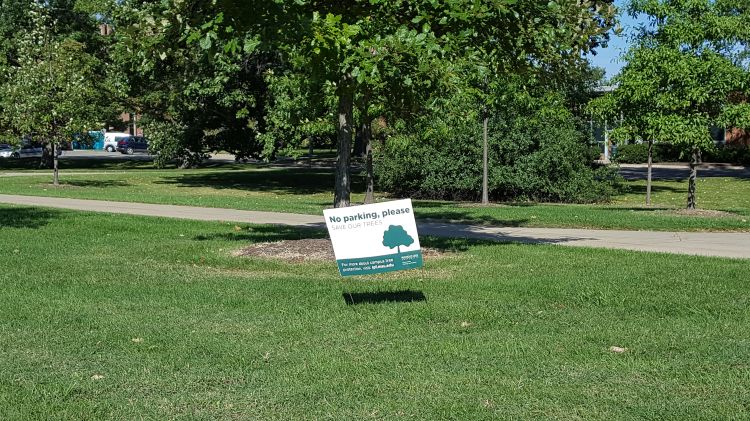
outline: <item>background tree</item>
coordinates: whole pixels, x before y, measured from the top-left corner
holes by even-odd
[[[414,57],[439,50],[429,40],[434,37],[427,26],[411,19],[416,12],[399,2],[353,0],[334,4],[311,1],[262,3],[251,9],[243,2],[226,0],[220,1],[167,2],[117,5],[122,14],[118,26],[127,38],[121,57],[127,57],[136,68],[135,74],[149,83],[136,83],[152,92],[164,93],[132,96],[157,99],[152,109],[169,110],[154,119],[163,123],[185,121],[183,109],[197,109],[202,117],[216,109],[205,100],[223,94],[228,87],[214,83],[198,96],[188,95],[182,87],[185,80],[199,87],[206,83],[193,81],[203,70],[194,63],[214,63],[219,59],[231,62],[247,57],[272,57],[271,64],[254,72],[261,75],[272,69],[278,78],[266,78],[265,82],[303,80],[315,89],[299,90],[314,97],[304,103],[314,105],[321,88],[332,88],[337,101],[336,124],[338,136],[338,154],[335,201],[337,206],[348,205],[350,190],[350,159],[355,97],[379,99],[375,89],[389,85],[381,80],[385,77],[398,81],[399,90],[390,92],[387,103],[392,104],[419,88],[418,78],[411,77],[406,68],[414,65]],[[300,136],[278,143],[277,130],[281,122],[264,108],[273,102],[282,108],[287,102],[269,98],[265,95],[228,96],[239,100],[237,104],[253,104],[250,121],[253,131],[244,135],[263,140],[265,157],[280,144],[289,145],[299,142]],[[215,67],[207,66],[204,72],[209,80],[235,81],[231,74],[214,72]],[[176,124],[175,135],[183,128],[204,126],[198,122]],[[267,85],[253,81],[253,85],[262,93]],[[361,115],[369,115],[368,107],[360,107]],[[206,143],[204,138],[192,143],[195,147]],[[168,95],[175,92],[179,93],[179,99]],[[174,71],[179,77],[165,77]],[[408,49],[420,49],[419,54]],[[276,144],[269,148],[269,140]],[[160,89],[159,84],[170,85]],[[310,122],[318,119],[306,117]],[[275,127],[266,126],[270,121]]]
[[[429,69],[424,64],[440,50],[430,26],[415,19],[415,11],[397,2],[374,1],[368,2],[355,0],[332,7],[312,2],[302,4],[295,14],[299,19],[297,25],[307,30],[301,32],[301,39],[282,40],[290,57],[297,57],[295,69],[310,78],[335,85],[338,102],[337,120],[337,160],[334,207],[348,206],[350,201],[350,157],[355,124],[354,119],[355,103],[359,103],[358,111],[362,121],[365,149],[369,148],[369,126],[372,120],[371,107],[387,104],[390,109],[401,108],[411,92],[428,87],[430,82],[418,83],[426,79],[416,75],[419,71]],[[368,176],[367,201],[372,201],[372,157],[369,153],[366,163]]]
[[[711,126],[743,124],[744,107],[737,104],[738,94],[747,91],[748,72],[738,54],[745,50],[750,39],[750,30],[744,22],[750,21],[750,7],[734,1],[650,0],[635,0],[630,3],[628,9],[631,14],[647,14],[650,24],[642,27],[631,48],[625,56],[626,64],[614,81],[618,86],[614,92],[594,102],[591,107],[600,115],[623,116],[623,124],[613,131],[613,137],[622,141],[642,140],[648,143],[648,173],[646,203],[651,205],[651,174],[653,142],[667,142],[684,147],[691,157],[687,207],[693,209],[696,205],[695,191],[698,165],[701,152],[714,146],[710,133]]]
[[[132,2],[116,3],[106,12],[114,22],[116,44],[114,53],[115,61],[129,87],[125,103],[143,114],[143,122],[148,130],[152,151],[159,152],[158,165],[176,158],[183,166],[194,165],[202,161],[207,153],[222,150],[235,154],[238,158],[263,157],[264,145],[259,136],[265,124],[265,108],[267,101],[267,85],[264,80],[266,71],[277,65],[279,56],[272,51],[259,51],[258,26],[253,26],[256,9],[229,2],[195,1],[168,1],[164,2]]]
[[[92,127],[101,127],[106,119],[111,117],[111,102],[106,99],[107,86],[106,71],[103,63],[87,51],[88,46],[77,39],[86,39],[75,31],[61,32],[57,30],[58,23],[56,16],[68,16],[72,9],[53,9],[50,4],[32,1],[27,4],[28,28],[17,35],[17,50],[14,64],[8,67],[6,82],[0,86],[0,101],[6,115],[6,131],[16,137],[28,136],[45,146],[42,165],[54,167],[54,185],[59,184],[58,173],[57,150],[62,142],[72,140],[74,135],[84,133]],[[70,25],[70,20],[63,19],[61,26]]]

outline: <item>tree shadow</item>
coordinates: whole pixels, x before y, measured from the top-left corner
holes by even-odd
[[[483,205],[479,202],[453,201],[417,200],[413,200],[414,207],[419,208],[439,208],[447,206],[452,207],[461,206],[472,209],[477,208],[482,209],[482,208],[486,209],[508,207],[532,207],[537,206],[541,203],[527,202],[492,202],[488,205]],[[398,198],[394,198],[395,201]]]
[[[334,178],[334,173],[330,170],[287,167],[289,168],[274,168],[256,169],[249,171],[228,171],[194,174],[184,174],[166,177],[154,183],[175,185],[179,187],[208,187],[216,189],[232,189],[300,194],[330,193]],[[352,192],[362,191],[364,187],[361,177],[352,175]]]
[[[75,169],[92,170],[130,170],[134,169],[147,170],[155,170],[152,160],[129,160],[113,158],[99,158],[83,157],[67,158],[63,155],[60,159],[60,170],[62,175],[67,170]],[[19,159],[0,159],[0,170],[33,170],[40,169],[40,158],[23,158]]]
[[[417,224],[420,235],[444,238],[465,239],[469,241],[484,241],[484,243],[472,243],[477,245],[486,244],[511,243],[526,244],[560,244],[594,239],[592,238],[583,237],[565,233],[566,230],[554,232],[537,236],[530,236],[523,230],[514,230],[510,227],[488,226],[470,225],[445,222],[439,222],[419,221]]]
[[[376,304],[390,302],[422,302],[427,300],[422,291],[403,290],[401,291],[364,292],[358,293],[351,293],[345,292],[341,294],[347,305],[372,304]]]
[[[616,206],[612,206],[597,208],[606,211],[621,211],[651,213],[651,212],[668,211],[676,209],[674,208],[657,206],[659,207],[647,207],[644,205],[643,207],[633,206],[624,206],[620,207]]]
[[[479,239],[442,237],[430,236],[420,236],[420,245],[423,247],[434,249],[441,252],[454,253],[464,252],[468,251],[470,247],[489,245],[498,245],[497,241],[485,240]]]
[[[18,170],[35,169],[39,169],[40,162],[40,158],[6,158],[4,159],[0,159],[0,169],[5,170]]]
[[[454,206],[455,203],[447,201],[437,201],[413,200],[413,206],[421,208],[439,208],[447,206]],[[396,200],[401,199],[398,197],[394,197],[391,199]]]
[[[52,219],[59,216],[60,212],[54,210],[25,207],[4,207],[0,206],[0,229],[5,228],[27,228],[36,229],[46,225]]]
[[[465,211],[453,210],[447,210],[440,212],[432,212],[424,214],[418,210],[415,211],[416,216],[420,221],[429,222],[434,222],[449,221],[453,223],[459,223],[508,227],[520,227],[527,226],[529,222],[528,218],[514,219],[502,219],[489,215],[479,215]]]
[[[122,180],[109,180],[65,180],[61,181],[61,186],[82,187],[104,188],[107,187],[127,187],[132,184]]]
[[[235,232],[203,234],[192,237],[196,241],[208,241],[212,240],[237,241],[253,243],[272,242],[286,240],[317,239],[322,238],[327,238],[327,232],[320,229],[292,227],[279,226],[235,225],[241,229],[234,231]]]
[[[419,221],[418,226],[421,246],[435,249],[445,252],[466,252],[470,247],[502,244],[507,243],[530,244],[558,244],[590,239],[574,235],[560,234],[544,237],[533,237],[525,235],[523,231],[509,230],[502,231],[506,227],[465,225],[446,222],[431,222]],[[307,228],[288,226],[240,224],[233,226],[234,231],[202,234],[193,237],[193,241],[209,241],[216,240],[255,243],[273,242],[285,240],[320,239],[329,237],[325,227],[321,222],[320,228]]]
[[[679,187],[672,186],[668,186],[652,185],[652,193],[674,193],[687,194],[687,184],[683,186]],[[647,186],[645,185],[630,185],[629,188],[629,193],[646,195]]]

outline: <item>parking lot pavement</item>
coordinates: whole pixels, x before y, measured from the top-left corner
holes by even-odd
[[[148,154],[138,154],[128,155],[117,152],[109,152],[101,150],[73,150],[71,151],[64,151],[63,155],[60,158],[60,160],[70,160],[87,159],[96,160],[100,159],[113,160],[149,161],[153,160],[153,156]]]
[[[698,166],[698,176],[703,178],[706,177],[722,177],[750,179],[750,168],[725,164],[705,163]],[[686,180],[689,176],[689,166],[685,163],[660,163],[652,165],[652,179],[657,180]],[[620,173],[626,180],[645,180],[647,177],[647,164],[620,164]]]
[[[70,151],[65,151],[60,158],[62,160],[75,160],[79,159],[104,160],[141,161],[153,161],[154,155],[139,153],[131,155],[123,154],[119,152],[109,152],[101,150],[74,150]],[[222,153],[217,154],[212,154],[210,161],[213,162],[221,162],[234,163],[234,155]]]

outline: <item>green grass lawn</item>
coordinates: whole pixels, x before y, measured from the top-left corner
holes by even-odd
[[[54,188],[44,176],[0,178],[0,193],[201,206],[314,214],[319,214],[332,203],[333,171],[326,169],[252,167],[231,165],[194,170],[131,170],[109,171],[105,174],[84,175],[80,168],[62,172],[62,188]],[[512,226],[653,230],[725,230],[750,231],[750,180],[726,178],[704,178],[699,180],[698,203],[701,208],[726,211],[729,216],[715,217],[676,215],[675,210],[684,207],[687,183],[682,181],[659,181],[654,184],[654,207],[644,207],[644,181],[627,182],[628,191],[615,198],[612,203],[592,205],[572,205],[516,203],[480,207],[475,204],[438,201],[415,201],[417,216],[421,218],[444,219]],[[363,186],[361,177],[354,177],[353,202],[363,201]],[[381,195],[378,200],[388,200],[388,195]]]
[[[0,419],[185,418],[307,419],[398,418],[443,419],[551,418],[570,419],[722,419],[750,417],[750,284],[750,261],[531,245],[422,241],[426,244],[456,251],[450,257],[426,259],[424,269],[356,279],[340,279],[334,262],[305,264],[232,257],[230,252],[251,243],[314,236],[320,233],[270,227],[212,223],[0,206]],[[609,352],[611,345],[628,348],[624,353]],[[347,304],[350,292],[356,304]]]

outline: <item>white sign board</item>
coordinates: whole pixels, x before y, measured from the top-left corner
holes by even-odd
[[[363,275],[422,267],[423,261],[411,200],[405,199],[374,204],[324,210],[324,216],[341,276]]]

